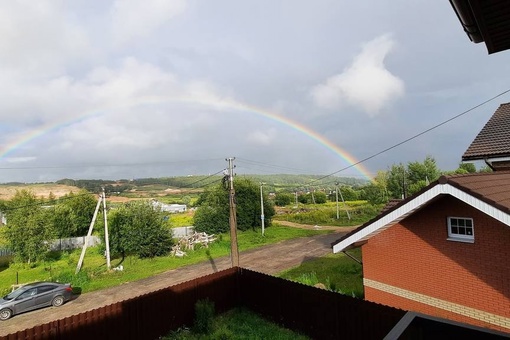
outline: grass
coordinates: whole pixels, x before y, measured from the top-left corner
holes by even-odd
[[[228,234],[221,234],[216,241],[207,248],[202,248],[188,252],[186,257],[179,258],[171,256],[159,257],[152,259],[140,259],[129,255],[123,260],[119,258],[112,259],[111,264],[114,268],[122,262],[124,270],[107,272],[104,255],[97,247],[89,248],[86,254],[81,274],[76,276],[74,274],[82,249],[77,249],[71,252],[55,252],[45,261],[34,264],[12,264],[7,268],[0,268],[0,295],[9,290],[12,285],[17,283],[17,276],[19,284],[41,280],[56,280],[70,282],[75,286],[81,288],[82,293],[105,288],[149,277],[168,270],[228,255],[230,251],[230,238]],[[275,225],[266,229],[265,237],[261,235],[260,231],[252,231],[238,232],[238,245],[240,251],[299,237],[303,237],[327,233],[327,231],[306,230]]]
[[[189,212],[186,212],[182,213],[174,213],[169,215],[169,221],[172,227],[177,227],[192,226],[193,224],[193,214]]]
[[[250,339],[266,339],[289,340],[305,340],[309,338],[273,323],[266,320],[255,313],[243,308],[236,308],[215,317],[213,321],[213,325],[210,334],[201,334],[190,329],[181,329],[171,333],[161,339],[166,340],[194,340],[217,339],[239,340]]]
[[[340,201],[339,206],[339,218],[337,219],[336,203],[330,202],[324,204],[306,205],[300,204],[296,207],[295,205],[291,205],[285,208],[280,208],[281,213],[274,216],[272,220],[276,221],[281,220],[304,224],[317,225],[346,226],[352,226],[361,224],[376,216],[380,211],[380,207],[374,206],[363,201],[350,201],[346,203],[347,209]],[[346,214],[348,210],[349,215]]]
[[[327,289],[348,295],[363,298],[362,266],[350,258],[343,254],[329,254],[323,257],[304,262],[299,266],[285,271],[279,274],[279,277],[313,286],[321,282]],[[361,259],[361,253],[360,249],[356,249],[348,252],[356,258]]]

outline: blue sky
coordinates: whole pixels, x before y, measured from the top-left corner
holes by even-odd
[[[361,160],[454,116],[510,88],[504,75],[510,72],[509,51],[488,55],[484,44],[474,44],[469,41],[448,1],[404,0],[336,1],[330,0],[302,1],[229,0],[63,1],[0,1],[0,91],[0,182],[25,181],[52,181],[64,178],[133,178],[216,173],[226,167],[225,157],[236,157],[237,173],[296,173],[329,174],[349,166],[349,162],[305,133],[262,114],[268,113],[313,131],[356,159]],[[463,153],[500,103],[510,101],[510,95],[505,95],[423,136],[363,163],[372,175],[396,163],[422,160],[428,155],[433,156],[442,170],[456,169]],[[350,168],[337,175],[362,176],[356,168]]]

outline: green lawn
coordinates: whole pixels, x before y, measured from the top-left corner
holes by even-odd
[[[0,296],[10,290],[11,285],[16,284],[18,278],[19,284],[41,280],[56,280],[70,282],[76,287],[80,287],[82,292],[86,292],[101,289],[144,278],[169,270],[207,260],[211,258],[217,258],[228,255],[230,251],[230,238],[228,234],[221,234],[216,241],[207,248],[203,248],[188,252],[187,256],[180,258],[169,256],[150,259],[140,259],[136,257],[129,256],[123,260],[119,258],[112,259],[111,266],[115,267],[122,263],[124,270],[120,272],[106,270],[105,258],[99,248],[88,248],[82,270],[78,276],[74,274],[82,249],[77,249],[71,252],[53,253],[51,258],[46,261],[35,264],[12,264],[8,267],[0,267]],[[294,238],[328,233],[328,231],[307,230],[280,226],[276,224],[266,229],[265,236],[260,235],[260,231],[238,231],[238,244],[241,251]]]
[[[337,254],[329,254],[323,257],[304,262],[299,266],[283,272],[279,274],[280,277],[312,286],[321,283],[328,289],[352,296],[363,298],[362,266],[352,259],[341,253]],[[350,250],[349,254],[353,255],[356,259],[361,259],[361,252],[359,248],[358,249]]]
[[[295,340],[305,340],[310,338],[279,326],[266,320],[255,313],[246,309],[238,308],[229,311],[214,318],[212,328],[210,334],[201,334],[193,331],[193,329],[183,329],[171,333],[161,339],[166,340],[170,340],[227,339],[235,340],[262,339]]]

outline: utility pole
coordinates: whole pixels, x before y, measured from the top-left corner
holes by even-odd
[[[264,235],[265,229],[264,211],[263,192],[262,188],[265,183],[261,182],[260,183],[260,188],[261,206],[261,221],[262,231],[262,235]]]
[[[90,223],[88,232],[86,237],[84,243],[80,257],[77,266],[75,273],[76,274],[79,272],[82,266],[87,246],[88,246],[89,239],[92,233],[93,227],[95,223],[99,209],[100,206],[103,199],[103,195],[100,195],[95,209],[91,223]]]
[[[106,197],[104,187],[102,188],[103,206],[104,223],[105,229],[105,239],[106,253],[107,269],[110,270],[111,268],[110,253],[109,242],[109,238],[107,222],[107,216],[106,201]]]
[[[335,183],[336,189],[336,218],[339,219],[339,211],[338,194],[338,187],[339,183],[337,182]]]
[[[349,220],[351,220],[350,214],[346,204],[344,200],[343,196],[341,192],[341,190],[339,190],[340,196],[342,201],[347,214]]]
[[[236,213],[235,192],[233,184],[233,169],[234,167],[233,162],[235,158],[230,157],[225,160],[228,161],[229,191],[229,206],[230,210],[229,219],[230,228],[231,244],[231,259],[232,267],[239,267],[239,255],[237,237],[237,226]]]

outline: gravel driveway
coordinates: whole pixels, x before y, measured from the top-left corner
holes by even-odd
[[[226,269],[230,267],[230,257],[222,257],[173,270],[148,278],[97,291],[79,295],[73,300],[60,307],[51,307],[15,316],[9,320],[0,322],[0,335],[5,335],[63,318],[134,297],[152,291],[157,290],[215,272]],[[275,274],[298,265],[307,260],[325,255],[332,252],[330,244],[354,228],[342,228],[341,232],[337,230],[331,234],[289,240],[240,253],[240,267],[249,269],[268,274]]]

